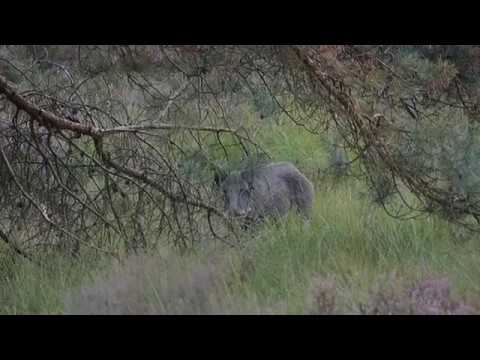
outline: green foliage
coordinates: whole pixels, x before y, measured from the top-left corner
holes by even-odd
[[[260,87],[262,88],[256,89],[255,93],[253,97],[253,109],[260,114],[261,114],[262,118],[267,118],[280,115],[280,109],[278,105],[271,95],[269,91],[264,87]]]

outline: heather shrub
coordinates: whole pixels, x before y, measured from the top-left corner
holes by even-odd
[[[373,291],[369,300],[366,304],[360,306],[360,311],[362,314],[375,315],[464,315],[473,314],[479,310],[453,294],[451,282],[446,278],[431,277],[410,283],[404,280],[391,276],[389,281],[381,284],[377,290]]]
[[[315,276],[312,282],[309,295],[309,300],[308,304],[309,314],[316,315],[330,315],[335,314],[336,310],[337,310],[336,306],[337,296],[336,289],[336,285],[334,280],[330,278],[326,278],[319,276]]]

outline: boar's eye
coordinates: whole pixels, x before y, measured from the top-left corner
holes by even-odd
[[[250,196],[250,192],[248,190],[244,189],[240,190],[240,193],[239,193],[242,198],[248,198]]]

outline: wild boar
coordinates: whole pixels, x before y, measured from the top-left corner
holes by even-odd
[[[217,176],[216,181],[224,193],[225,207],[226,216],[245,219],[246,223],[258,222],[267,217],[272,218],[284,217],[291,210],[295,210],[308,220],[311,216],[314,199],[314,189],[312,184],[293,164],[286,162],[281,162],[257,166],[241,171],[237,171],[225,176]]]

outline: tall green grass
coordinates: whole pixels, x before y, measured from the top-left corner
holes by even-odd
[[[252,262],[254,266],[239,289],[246,295],[255,294],[266,301],[283,300],[287,302],[287,310],[292,313],[302,313],[307,309],[309,290],[312,281],[317,275],[334,280],[342,297],[342,311],[355,313],[359,304],[366,300],[374,284],[394,273],[408,280],[416,281],[429,276],[445,276],[451,280],[458,294],[480,295],[480,273],[477,262],[480,251],[480,245],[478,235],[464,243],[453,240],[449,225],[437,219],[431,218],[401,221],[389,217],[382,209],[374,207],[358,195],[359,185],[348,184],[334,190],[318,193],[313,220],[308,228],[299,218],[292,217],[280,224],[267,225],[255,240]]]
[[[273,161],[291,161],[305,171],[328,167],[328,155],[327,151],[328,145],[328,140],[320,134],[314,134],[306,131],[301,127],[297,126],[287,119],[283,119],[279,123],[269,122],[258,132],[257,139],[271,155]]]
[[[64,293],[69,289],[80,284],[92,276],[96,276],[97,271],[107,264],[102,261],[85,257],[77,260],[58,255],[53,255],[44,260],[41,267],[25,260],[16,259],[13,263],[10,257],[0,256],[2,271],[0,278],[0,314],[64,314]]]

